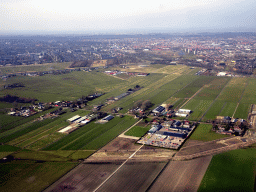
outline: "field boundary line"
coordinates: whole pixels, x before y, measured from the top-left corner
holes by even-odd
[[[247,86],[248,86],[248,80],[246,83],[246,86],[245,86],[243,91],[238,102],[236,107],[233,113],[232,118],[233,118],[241,101]]]
[[[125,121],[126,120],[123,120],[121,121],[109,129],[105,131],[103,131],[105,132],[101,134],[97,136],[97,137],[90,141],[86,144],[80,148],[80,149],[84,147],[91,142],[96,139],[100,136],[104,134],[108,131],[112,129]],[[71,142],[60,148],[59,150],[65,150],[63,149],[67,147],[67,146],[71,145],[79,139],[80,139],[86,135],[81,135],[81,136],[77,138]],[[99,128],[96,128],[92,129],[85,133],[85,134],[94,132],[94,131],[98,129]]]
[[[208,111],[209,111],[212,106],[217,100],[219,96],[220,96],[223,91],[227,86],[229,84],[230,80],[229,80],[222,89],[217,96],[213,101],[206,111],[205,112],[200,118],[197,122],[201,122],[201,121],[204,117]],[[219,113],[220,114],[224,107],[223,107]]]
[[[95,190],[92,191],[95,192],[103,185],[118,171],[123,165],[137,153],[144,145],[141,145],[136,151],[123,162],[112,174],[111,173],[107,179],[106,177],[106,181],[105,179]]]
[[[193,95],[184,103],[183,104],[183,105],[179,107],[182,108],[184,106],[192,99],[205,87],[205,85],[203,86]]]
[[[123,135],[133,127],[137,125],[138,123],[142,121],[142,119],[141,119],[135,123],[123,132],[117,137],[123,137],[126,135]]]

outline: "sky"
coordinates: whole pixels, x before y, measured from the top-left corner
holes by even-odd
[[[113,0],[68,0],[46,0],[42,1],[36,0],[0,0],[0,34],[33,34],[55,33],[59,34],[64,33],[104,33],[108,32],[117,33],[164,32],[216,32],[251,31],[256,32],[256,0],[159,0],[155,1],[149,0],[131,0],[127,1]]]

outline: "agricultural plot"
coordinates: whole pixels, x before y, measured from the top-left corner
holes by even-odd
[[[211,156],[206,156],[208,157],[197,158],[192,160],[184,161],[170,161],[154,183],[152,184],[148,190],[149,192],[162,191],[160,192],[179,191],[187,191],[196,192],[204,175],[211,160]]]
[[[25,65],[20,66],[18,65],[2,67],[0,69],[2,74],[16,73],[19,72],[28,72],[26,71],[33,72],[47,71],[58,70],[62,70],[68,68],[70,66],[71,62],[66,62],[64,63],[48,63],[35,65],[23,66]]]
[[[30,132],[31,131],[35,130],[43,126],[48,124],[49,123],[54,121],[54,119],[48,119],[44,120],[40,122],[35,122],[23,129],[15,132],[7,136],[0,138],[0,142],[5,143],[14,139],[25,134]]]
[[[249,79],[248,77],[248,84],[245,89],[243,96],[241,100],[242,103],[256,104],[256,88],[255,90],[256,84],[256,80],[254,79]]]
[[[54,182],[64,174],[77,165],[77,163],[71,162],[49,162],[37,163],[34,161],[13,161],[9,163],[1,163],[0,166],[1,171],[0,182],[0,191],[11,192],[15,191],[34,192],[41,191],[47,187],[50,184]]]
[[[225,106],[225,102],[224,101],[220,101],[216,100],[211,106],[205,115],[203,119],[203,121],[212,120],[216,118],[216,116],[218,116],[224,107]]]
[[[56,150],[60,149],[69,150],[77,150],[82,148],[91,143],[89,142],[95,142],[97,145],[97,147],[104,145],[119,134],[120,133],[137,121],[132,118],[133,117],[126,117],[122,118],[116,117],[112,120],[109,122],[105,124],[96,124],[92,122],[87,125],[84,126],[72,133],[66,136],[49,146],[43,149],[46,150]]]
[[[206,111],[210,106],[213,101],[211,100],[202,100],[192,99],[182,108],[184,108],[192,110],[192,112],[189,117],[188,120],[192,120],[194,121],[198,120],[203,116]]]
[[[256,166],[255,163],[256,159],[255,155],[256,153],[256,149],[251,148],[247,149],[241,149],[235,150],[220,154],[214,156],[205,174],[198,191],[200,192],[207,191],[238,191],[236,192],[245,191],[254,191],[255,179],[255,170]]]
[[[97,164],[99,163],[93,164],[81,164],[64,176],[52,185],[45,190],[45,192],[60,191],[62,191],[67,188],[81,191],[88,192],[95,190],[105,179],[109,177],[110,174],[120,166],[121,162],[120,163],[116,162],[117,163],[109,163],[103,164],[105,163]]]
[[[195,96],[195,99],[206,100],[213,100],[219,95],[221,91],[228,82],[229,82],[230,78],[217,78],[212,81],[206,86]]]
[[[18,127],[23,127],[24,125],[24,124],[28,123],[33,120],[40,117],[40,116],[50,112],[56,109],[53,108],[31,116],[30,117],[22,118],[15,118],[15,117],[4,114],[0,114],[0,117],[4,119],[7,119],[7,121],[6,123],[3,119],[2,123],[4,124],[0,124],[1,130],[0,128],[1,135],[0,137],[2,137],[12,133],[15,132]],[[12,120],[14,121],[11,121]],[[14,128],[16,129],[13,129]]]
[[[128,162],[117,172],[104,184],[97,190],[100,191],[134,191],[143,192],[147,190],[150,185],[154,180],[163,168],[164,167],[166,163],[136,162],[132,162],[130,163]]]
[[[198,78],[191,82],[191,78],[190,80],[190,84],[186,87],[180,91],[176,94],[175,93],[174,97],[181,98],[189,98],[193,95],[202,87],[207,84],[211,82],[215,77],[211,77],[199,76]]]
[[[251,104],[245,103],[239,103],[238,107],[237,108],[236,112],[234,116],[234,118],[238,118],[247,119],[249,110],[250,110]]]
[[[97,150],[105,145],[116,137],[131,126],[137,121],[133,117],[129,117],[127,120],[123,121],[115,126],[114,127],[98,137],[91,142],[85,145],[82,149],[89,150]]]
[[[151,127],[149,126],[145,127],[135,126],[133,127],[128,131],[125,133],[125,135],[138,137],[142,137]]]
[[[247,79],[245,78],[232,78],[229,82],[225,88],[221,93],[218,98],[218,100],[226,101],[227,102],[239,102],[240,99],[242,95],[244,90],[247,83]]]
[[[59,117],[54,119],[54,121],[48,124],[28,133],[17,138],[9,142],[8,143],[12,145],[16,145],[20,147],[26,147],[31,144],[35,145],[43,147],[53,142],[53,139],[58,139],[64,136],[63,134],[57,133],[55,132],[62,128],[68,125],[69,124],[66,120],[75,115],[79,115],[83,116],[89,113],[88,112],[88,111],[79,110],[75,112],[67,112],[66,114],[62,115]],[[50,143],[45,142],[48,140]],[[30,149],[30,145],[28,148]]]
[[[66,74],[60,75],[50,75],[31,77],[22,77],[16,76],[18,77],[11,78],[6,81],[6,84],[11,84],[17,82],[21,82],[26,86],[21,88],[8,90],[6,89],[2,91],[0,96],[7,95],[5,94],[15,95],[23,97],[37,98],[39,100],[43,102],[49,102],[59,100],[72,100],[80,97],[83,95],[87,95],[95,92],[99,89],[104,89],[104,86],[115,85],[121,82],[122,80],[106,75],[102,73],[78,71],[79,72],[74,72]]]
[[[216,132],[211,131],[212,127],[212,125],[210,124],[199,124],[198,126],[192,134],[189,139],[192,140],[206,141],[210,141],[223,138],[228,137],[228,136],[215,133]]]
[[[221,112],[220,111],[220,116],[227,116],[232,117],[237,105],[237,103],[231,102],[225,102],[224,106]]]

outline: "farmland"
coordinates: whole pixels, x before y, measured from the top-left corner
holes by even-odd
[[[200,124],[195,130],[193,134],[190,137],[191,140],[208,141],[214,140],[227,137],[227,136],[215,133],[216,132],[211,131],[212,127],[212,125],[210,124]]]
[[[150,128],[150,126],[145,127],[135,126],[134,127],[130,129],[130,130],[125,133],[125,135],[133,136],[138,137],[140,137],[144,135]]]
[[[19,191],[21,190],[25,192],[32,192],[41,191],[72,168],[77,165],[77,163],[71,162],[51,162],[37,163],[34,161],[13,161],[9,163],[0,164],[1,173],[0,180],[0,190],[8,192]],[[13,184],[15,181],[15,185]]]
[[[98,149],[98,148],[103,146],[109,142],[112,139],[118,135],[123,131],[136,122],[137,121],[132,118],[128,117],[122,118],[116,117],[111,121],[105,124],[97,124],[91,123],[87,125],[84,126],[78,130],[64,137],[51,145],[47,146],[49,147],[44,148],[44,150],[57,150],[62,149],[66,150],[91,149]],[[103,139],[101,138],[104,137]]]
[[[216,155],[213,157],[211,162],[201,183],[199,190],[200,192],[205,191],[254,191],[255,179],[255,164],[256,158],[255,160],[256,148],[252,149],[242,149],[231,151],[221,154]]]
[[[128,109],[131,109],[138,100],[149,100],[154,104],[150,110],[163,103],[174,105],[171,109],[185,108],[193,111],[185,120],[193,121],[210,122],[217,116],[227,116],[246,119],[251,105],[256,103],[256,80],[249,77],[234,77],[200,76],[194,74],[200,69],[181,65],[170,66],[160,65],[149,65],[149,67],[130,66],[126,71],[146,72],[151,74],[145,77],[127,76],[114,77],[103,73],[104,69],[95,70],[91,72],[77,71],[66,74],[29,77],[18,76],[7,79],[5,83],[0,79],[1,91],[0,97],[8,94],[37,99],[41,102],[53,102],[59,100],[75,100],[92,93],[99,92],[105,93],[103,96],[88,102],[86,107],[73,112],[69,109],[64,109],[66,113],[53,118],[39,120],[40,116],[54,110],[58,107],[27,117],[10,116],[6,114],[9,109],[14,107],[14,104],[0,102],[1,111],[0,116],[0,142],[5,145],[0,145],[0,157],[2,158],[8,155],[19,160],[3,163],[0,168],[5,171],[1,179],[0,190],[4,191],[22,189],[29,191],[41,191],[71,169],[77,165],[77,160],[88,158],[92,163],[79,164],[80,169],[73,170],[46,190],[61,189],[68,187],[73,187],[77,190],[90,191],[98,186],[129,157],[137,150],[139,150],[134,157],[121,167],[119,171],[110,178],[99,190],[146,191],[160,190],[167,191],[171,187],[175,188],[182,187],[180,182],[176,185],[169,183],[161,188],[159,178],[163,177],[163,182],[167,177],[167,170],[175,171],[175,165],[182,167],[183,171],[192,177],[193,170],[201,173],[197,180],[199,182],[206,168],[202,169],[199,165],[202,160],[188,162],[187,167],[181,163],[170,162],[170,167],[166,167],[166,159],[171,158],[176,152],[144,146],[140,149],[141,145],[135,145],[135,139],[117,137],[138,121],[133,115],[127,113]],[[104,124],[97,123],[95,120],[68,134],[58,133],[59,130],[69,125],[66,120],[76,115],[84,116],[91,113],[92,106],[104,103],[101,111],[111,113],[111,109],[121,107],[120,115],[115,114],[113,119]],[[216,168],[214,164],[222,163],[222,159],[228,158],[233,162],[232,156],[239,156],[244,155],[244,159],[249,163],[248,167],[252,168],[251,161],[248,160],[255,151],[246,150],[224,156],[214,156],[208,172],[200,188],[201,192],[214,185],[219,185],[218,179],[214,178],[215,173],[211,170]],[[226,137],[215,133],[211,131],[212,125],[201,123],[190,136],[189,141],[202,142],[212,141]],[[142,137],[152,126],[136,125],[126,132],[126,136]],[[134,87],[138,85],[142,88],[110,104],[104,104],[108,98],[115,97]],[[22,82],[26,86],[10,89],[2,89],[3,85]],[[155,179],[165,166],[166,168],[161,176],[152,184]],[[93,161],[103,161],[103,159],[110,162],[100,164]],[[31,71],[42,70],[32,66]],[[17,182],[17,186],[10,186],[12,182]],[[209,178],[217,182],[208,183]],[[40,189],[35,189],[36,185],[41,185]],[[178,179],[173,174],[172,180]],[[50,66],[56,69],[61,66]],[[217,142],[216,146],[224,146]],[[197,182],[193,189],[199,186]],[[121,185],[114,185],[117,181]],[[46,65],[41,68],[50,68]],[[223,161],[223,166],[228,162]],[[251,189],[249,183],[247,189]],[[245,171],[250,169],[246,166]],[[19,176],[23,179],[18,181]],[[192,169],[192,165],[197,165]],[[70,183],[71,178],[74,183]],[[188,180],[189,184],[193,180]]]

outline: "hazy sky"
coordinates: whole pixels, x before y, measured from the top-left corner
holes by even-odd
[[[60,33],[64,32],[77,33],[82,33],[115,31],[140,32],[138,31],[154,30],[159,32],[176,31],[182,31],[189,32],[189,30],[220,31],[256,31],[256,0],[160,0],[155,1],[135,0],[124,1],[116,0],[71,0],[67,1],[63,0],[0,0],[0,34],[17,33],[34,33],[51,32]]]

